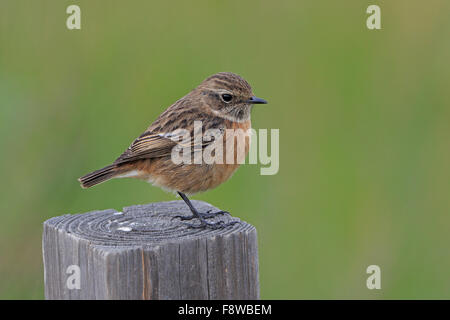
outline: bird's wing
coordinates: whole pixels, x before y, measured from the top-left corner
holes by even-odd
[[[116,159],[115,164],[121,164],[137,160],[150,158],[161,157],[165,156],[170,155],[172,148],[177,144],[170,139],[158,134],[149,134],[151,133],[142,135],[134,141],[126,151]]]
[[[115,162],[115,164],[121,164],[137,160],[161,157],[170,156],[173,148],[178,145],[184,147],[191,146],[191,150],[200,150],[213,142],[215,137],[210,138],[203,136],[203,140],[195,137],[199,130],[195,125],[195,121],[201,121],[202,125],[201,130],[213,128],[225,131],[225,126],[224,119],[220,118],[215,118],[211,122],[211,116],[194,108],[189,99],[180,99],[159,116],[157,120],[138,138],[129,147]]]
[[[158,133],[146,132],[136,139],[124,153],[120,157],[116,159],[115,164],[122,164],[138,160],[170,156],[173,148],[178,145],[181,147],[190,147],[187,151],[192,152],[201,150],[212,143],[216,140],[216,136],[212,135],[204,135],[203,138],[199,140],[195,135],[191,135],[192,131],[188,130],[182,131],[175,130],[174,132],[164,133]],[[225,129],[219,128],[220,133],[223,134],[224,130]],[[189,132],[189,135],[184,135]]]

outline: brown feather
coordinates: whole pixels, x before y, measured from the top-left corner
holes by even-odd
[[[217,142],[213,139],[199,142],[194,140],[194,121],[202,121],[202,131],[210,129],[219,129],[223,133],[227,129],[241,129],[246,130],[250,128],[250,112],[252,105],[247,102],[253,95],[250,85],[241,77],[232,73],[217,73],[206,79],[196,88],[184,97],[178,100],[163,112],[148,128],[141,136],[134,140],[128,149],[117,158],[113,164],[84,176],[79,179],[82,187],[87,188],[115,177],[126,177],[130,176],[151,182],[158,186],[173,191],[178,191],[189,194],[208,190],[217,186],[230,178],[239,166],[236,162],[232,164],[177,164],[172,161],[171,154],[173,147],[179,144],[186,146],[185,141],[181,142],[169,135],[178,129],[186,129],[192,138],[186,143],[194,148],[203,149],[207,146]],[[233,103],[229,104],[220,99],[223,92],[233,93]],[[249,139],[245,137],[245,155],[249,149]],[[226,153],[225,142],[229,138],[225,136],[223,149]],[[235,153],[237,148],[235,143]]]

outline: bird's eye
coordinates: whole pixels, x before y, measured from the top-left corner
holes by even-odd
[[[222,94],[221,96],[223,101],[227,103],[231,101],[232,99],[232,95],[228,94]]]

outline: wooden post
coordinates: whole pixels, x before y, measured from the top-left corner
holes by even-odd
[[[83,214],[67,215],[51,218],[44,223],[43,246],[45,293],[46,299],[259,299],[258,261],[256,228],[242,221],[226,228],[215,230],[208,228],[190,228],[175,215],[191,215],[183,200],[125,207],[122,212],[111,210],[95,211]],[[201,212],[218,209],[204,202],[193,201],[194,206]],[[234,219],[228,215],[222,215],[207,220],[213,222],[221,221],[228,222]],[[194,219],[188,223],[199,223]]]

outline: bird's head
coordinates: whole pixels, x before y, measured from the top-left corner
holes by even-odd
[[[251,87],[245,79],[236,74],[228,72],[220,72],[209,77],[202,82],[194,91],[211,110],[216,116],[222,117],[232,121],[243,122],[249,120],[252,107],[255,104],[267,104],[266,100],[255,97]]]

